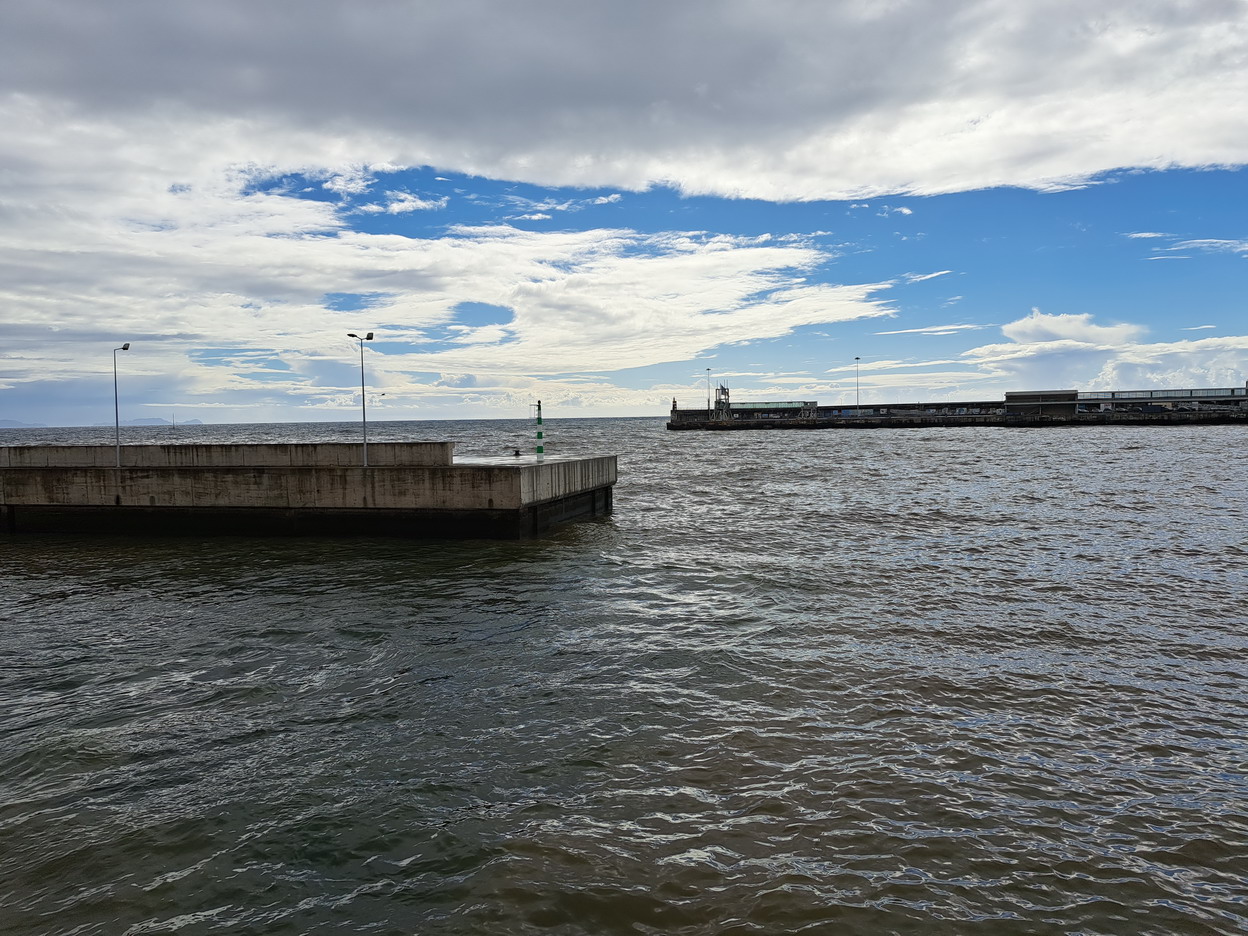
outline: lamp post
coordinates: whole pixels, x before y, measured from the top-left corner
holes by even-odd
[[[121,468],[120,442],[119,421],[119,404],[117,370],[117,360],[116,355],[117,351],[128,351],[130,346],[128,341],[118,348],[113,349],[114,400],[115,406],[115,430],[116,468]]]
[[[860,358],[856,356],[854,359],[855,361],[855,394],[856,398],[855,413],[856,417],[861,415],[860,408],[859,374],[859,364]]]
[[[362,337],[354,333],[348,333],[349,337],[355,338],[359,342],[360,356],[361,386],[362,426],[363,432],[363,466],[368,468],[367,441],[367,425],[364,359],[363,345],[365,341],[372,341],[374,332],[369,332]]]
[[[706,368],[707,392],[707,419],[709,424],[711,418],[711,401],[710,380],[711,368]]]

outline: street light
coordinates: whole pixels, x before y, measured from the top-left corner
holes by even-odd
[[[860,407],[859,376],[859,364],[860,358],[856,356],[854,359],[855,361],[855,375],[856,411],[855,416],[861,416]]]
[[[711,402],[710,379],[711,369],[706,367],[707,393],[707,417],[708,423],[711,419]]]
[[[369,332],[362,337],[354,333],[348,333],[348,336],[357,339],[359,343],[360,353],[361,387],[362,424],[363,430],[363,466],[368,468],[367,443],[367,422],[365,388],[365,378],[363,348],[364,341],[372,341],[374,332]]]
[[[119,425],[119,406],[118,391],[117,368],[117,360],[116,355],[117,351],[128,351],[130,346],[130,342],[125,342],[121,347],[113,349],[114,398],[115,406],[115,435],[116,457],[116,467],[121,468],[120,440]]]

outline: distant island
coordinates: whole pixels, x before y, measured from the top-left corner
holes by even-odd
[[[144,418],[121,421],[121,426],[133,426],[137,427],[168,426],[174,427],[179,426],[203,425],[202,421],[198,419],[190,419],[174,423],[162,418]],[[105,423],[103,424],[94,424],[96,427],[114,425],[111,423]]]
[[[177,423],[173,423],[162,418],[143,418],[123,421],[121,425],[134,426],[163,426],[186,425],[203,425],[202,421],[197,419],[190,419]]]
[[[167,426],[174,428],[181,426],[201,426],[205,424],[199,419],[188,419],[184,421],[173,422],[159,418],[144,418],[122,421],[121,426],[142,427],[154,427]],[[26,423],[19,421],[7,419],[0,419],[0,429],[41,429],[50,428],[47,424],[39,423]],[[114,423],[94,423],[92,428],[112,427]]]

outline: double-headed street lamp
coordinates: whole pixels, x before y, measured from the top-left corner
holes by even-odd
[[[367,420],[366,407],[365,384],[364,356],[363,349],[364,342],[373,340],[373,332],[369,332],[362,337],[354,333],[348,333],[349,337],[355,338],[359,342],[360,354],[361,388],[362,421],[363,433],[363,466],[368,468],[367,439]]]
[[[113,349],[114,398],[115,406],[115,435],[116,457],[116,467],[121,468],[120,440],[119,423],[119,401],[118,394],[117,361],[116,355],[117,351],[128,351],[130,346],[128,341],[118,348]]]
[[[859,364],[860,358],[856,356],[854,359],[855,361],[855,389],[856,397],[855,416],[861,416],[860,407],[859,378]]]

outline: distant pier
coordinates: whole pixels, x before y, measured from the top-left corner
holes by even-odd
[[[1248,384],[1235,388],[1083,392],[1074,390],[1008,392],[1003,400],[823,406],[814,401],[731,402],[728,387],[720,385],[713,406],[680,408],[674,399],[667,430],[735,430],[810,429],[963,426],[1030,427],[1102,425],[1175,425],[1248,424]]]
[[[77,446],[55,445],[0,448],[0,505],[3,509],[3,530],[11,534],[33,531],[148,533],[311,534],[392,535],[419,538],[529,538],[563,522],[610,515],[617,472],[616,457],[518,456],[455,459],[451,442],[369,443],[367,467],[361,463],[361,445],[341,444]]]

